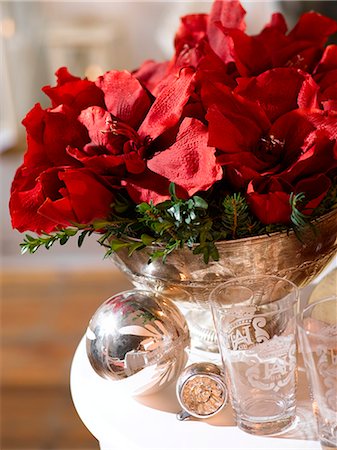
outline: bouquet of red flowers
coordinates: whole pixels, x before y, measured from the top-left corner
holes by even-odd
[[[237,0],[215,0],[210,14],[193,14],[182,18],[175,37],[175,53],[171,60],[160,63],[148,60],[135,72],[111,70],[93,82],[73,76],[64,67],[57,71],[57,86],[42,88],[51,100],[51,107],[44,109],[37,103],[22,121],[27,131],[28,150],[12,184],[10,207],[13,227],[19,230],[36,232],[37,236],[26,235],[22,250],[33,252],[42,245],[48,248],[57,240],[62,244],[77,233],[80,245],[85,237],[95,232],[100,234],[99,242],[109,246],[109,252],[128,245],[131,252],[159,242],[165,245],[152,257],[165,255],[175,249],[186,245],[203,254],[207,262],[209,257],[217,258],[216,241],[233,239],[281,230],[300,229],[334,207],[337,202],[337,45],[326,45],[327,39],[337,31],[337,22],[314,12],[305,13],[289,33],[283,15],[276,13],[258,35],[251,36],[245,33],[244,10]]]

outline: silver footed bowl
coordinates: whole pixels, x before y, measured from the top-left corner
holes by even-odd
[[[232,278],[242,276],[270,274],[285,278],[293,282],[299,287],[303,287],[310,283],[326,266],[333,258],[337,250],[337,209],[316,220],[313,227],[308,227],[300,241],[293,231],[276,233],[229,241],[218,241],[217,246],[219,253],[219,261],[211,261],[205,265],[201,255],[194,255],[190,249],[184,248],[171,253],[167,258],[166,263],[159,259],[149,264],[149,254],[158,249],[160,245],[134,252],[130,258],[125,248],[112,255],[112,259],[117,267],[126,274],[136,287],[159,292],[177,302],[184,312],[190,330],[192,347],[211,352],[218,352],[217,341],[209,308],[209,295],[218,283],[224,282]]]
[[[136,252],[129,258],[127,250],[123,249],[112,255],[112,259],[116,266],[125,273],[136,286],[159,291],[176,301],[195,304],[203,308],[207,307],[209,295],[219,282],[224,282],[232,278],[241,276],[271,274],[286,278],[300,287],[307,285],[322,271],[335,255],[337,250],[337,208],[317,220],[312,228],[308,227],[300,241],[293,232],[282,232],[228,241],[220,241],[216,244],[219,252],[219,261],[211,261],[205,265],[201,255],[194,255],[190,249],[184,248],[171,253],[164,264],[160,258],[149,264],[149,254],[158,249],[158,245]]]

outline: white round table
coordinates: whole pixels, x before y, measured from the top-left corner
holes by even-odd
[[[299,450],[322,449],[316,435],[316,426],[309,398],[308,385],[301,356],[298,359],[297,421],[294,427],[281,435],[274,437],[253,436],[240,430],[235,424],[232,411],[229,405],[215,416],[206,420],[177,421],[176,414],[181,409],[175,395],[175,383],[156,394],[135,398],[130,396],[121,389],[119,383],[103,379],[92,369],[86,354],[85,337],[83,337],[75,353],[71,367],[70,386],[75,408],[86,427],[99,442],[101,450],[211,450],[215,449],[240,450]],[[336,256],[314,283],[301,290],[301,302],[306,303],[313,290],[319,282],[337,266]],[[211,353],[193,351],[188,363],[210,360]],[[330,279],[334,291],[336,283]]]
[[[316,438],[314,421],[309,400],[306,377],[300,363],[297,402],[297,422],[295,427],[278,437],[269,437],[253,436],[242,431],[235,426],[231,407],[228,406],[215,416],[207,420],[190,420],[182,422],[177,420],[176,414],[180,409],[175,393],[175,383],[156,394],[134,398],[120,389],[120,384],[99,377],[91,367],[86,355],[85,339],[83,337],[75,353],[71,370],[71,392],[76,409],[82,421],[99,442],[101,450],[137,450],[192,449],[196,450],[229,449],[261,450],[265,449],[282,450],[321,449],[320,445]],[[191,361],[206,359],[196,355],[192,355]]]
[[[208,450],[213,449],[280,450],[321,449],[320,443],[316,440],[314,419],[311,411],[305,375],[303,370],[299,369],[297,424],[294,428],[277,437],[269,437],[253,436],[240,430],[235,425],[230,405],[215,416],[206,420],[188,420],[183,422],[177,421],[176,414],[180,409],[175,393],[174,383],[156,394],[135,398],[128,395],[120,389],[119,384],[99,377],[91,367],[86,354],[84,337],[76,350],[71,370],[71,392],[76,409],[82,421],[99,442],[101,450],[134,450],[138,449],[150,450],[179,449]]]

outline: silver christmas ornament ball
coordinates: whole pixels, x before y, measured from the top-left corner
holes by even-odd
[[[155,292],[134,289],[114,295],[103,303],[94,314],[89,324],[86,335],[87,354],[92,367],[101,377],[115,381],[131,395],[142,395],[154,393],[176,380],[187,361],[187,354],[186,350],[190,342],[189,331],[183,315],[171,300]]]

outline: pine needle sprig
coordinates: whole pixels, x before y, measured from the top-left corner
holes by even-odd
[[[252,218],[246,199],[241,193],[235,193],[232,195],[227,195],[222,203],[223,210],[222,217],[222,225],[227,234],[227,238],[234,239],[251,235],[256,234],[260,226],[257,221]]]
[[[291,214],[290,219],[295,233],[300,242],[304,242],[304,235],[306,231],[310,228],[315,234],[317,231],[313,222],[313,217],[305,214],[303,212],[305,205],[305,197],[304,193],[299,193],[297,194],[291,193],[289,201],[291,208]]]

